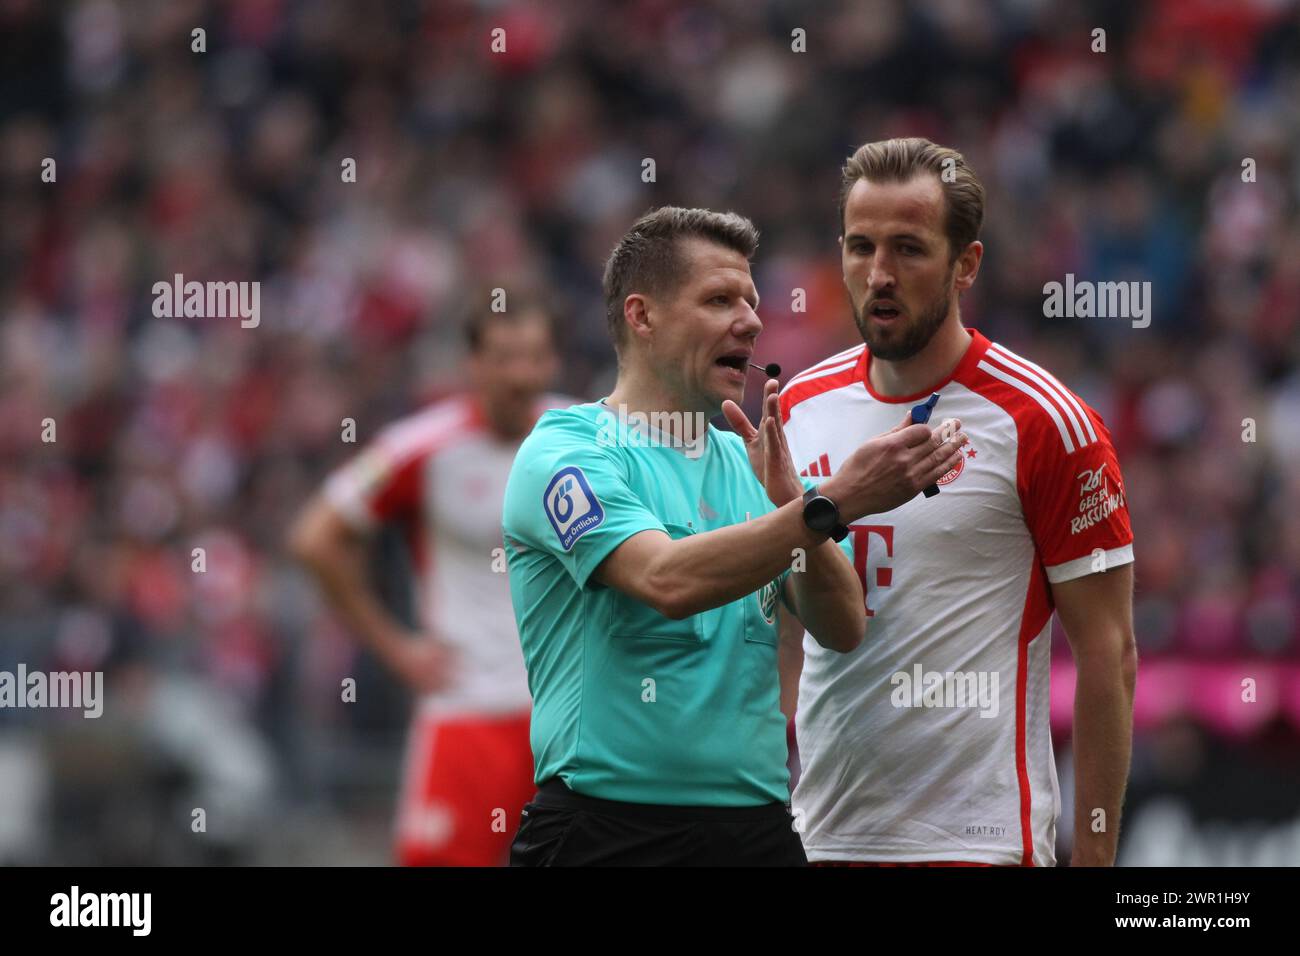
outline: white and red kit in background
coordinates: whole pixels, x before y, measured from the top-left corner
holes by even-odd
[[[502,507],[505,485],[520,442],[502,440],[492,432],[477,401],[468,394],[440,401],[385,428],[368,446],[328,478],[325,496],[351,526],[365,531],[380,523],[393,523],[403,531],[414,565],[419,623],[425,632],[450,648],[455,660],[450,687],[420,699],[408,740],[397,824],[397,857],[402,864],[492,865],[504,862],[523,807],[535,790],[529,734],[531,699],[512,607],[502,541]],[[573,404],[569,398],[547,394],[535,412]]]

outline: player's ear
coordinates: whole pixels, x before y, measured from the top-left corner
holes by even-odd
[[[954,284],[957,291],[964,292],[973,285],[977,276],[982,258],[983,247],[981,242],[977,240],[967,245],[957,258]]]

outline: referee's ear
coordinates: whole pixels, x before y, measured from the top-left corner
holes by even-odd
[[[624,319],[630,335],[638,339],[646,339],[652,334],[653,330],[649,312],[649,303],[646,296],[640,293],[632,293],[625,298],[623,311]]]

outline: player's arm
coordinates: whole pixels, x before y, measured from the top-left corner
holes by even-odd
[[[1080,865],[1112,865],[1115,859],[1120,816],[1130,758],[1132,713],[1137,663],[1132,617],[1133,539],[1119,465],[1109,433],[1099,415],[1075,403],[1087,418],[1063,422],[1065,429],[1043,417],[1026,422],[1019,469],[1026,522],[1031,531],[1075,659],[1077,676],[1073,734],[1076,779],[1073,863]],[[1069,429],[1085,441],[1074,449],[1066,439]],[[1076,426],[1082,422],[1086,436]]]
[[[445,684],[449,667],[448,652],[438,644],[410,631],[387,610],[369,583],[366,562],[371,536],[349,524],[331,501],[321,492],[307,502],[293,523],[289,536],[289,550],[314,574],[330,604],[349,629],[407,684],[419,690],[433,690]]]
[[[1053,597],[1074,656],[1077,675],[1075,695],[1073,745],[1076,774],[1073,865],[1110,866],[1115,860],[1121,811],[1130,763],[1133,704],[1138,663],[1132,618],[1133,565],[1129,564],[1051,585]]]
[[[778,629],[779,636],[778,655],[778,669],[780,680],[780,708],[787,720],[793,719],[797,710],[799,686],[804,656],[802,643],[805,630],[802,623],[792,614],[784,610],[780,614]]]

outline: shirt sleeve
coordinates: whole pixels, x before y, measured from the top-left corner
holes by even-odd
[[[1051,584],[1063,582],[1133,562],[1133,539],[1121,471],[1109,432],[1100,416],[1080,401],[1096,438],[1069,451],[1053,426],[1043,427],[1022,443],[1018,478],[1026,521]]]
[[[382,433],[350,460],[331,474],[324,485],[324,495],[350,526],[358,530],[368,530],[381,523],[402,521],[418,516],[422,490],[422,477],[429,454],[428,449],[395,440],[393,433]]]
[[[508,543],[516,549],[537,548],[555,557],[579,586],[584,588],[593,572],[621,543],[641,531],[655,530],[667,533],[665,526],[647,507],[629,485],[624,462],[609,449],[596,443],[596,424],[578,414],[560,412],[539,425],[521,447],[507,484],[502,525]]]

